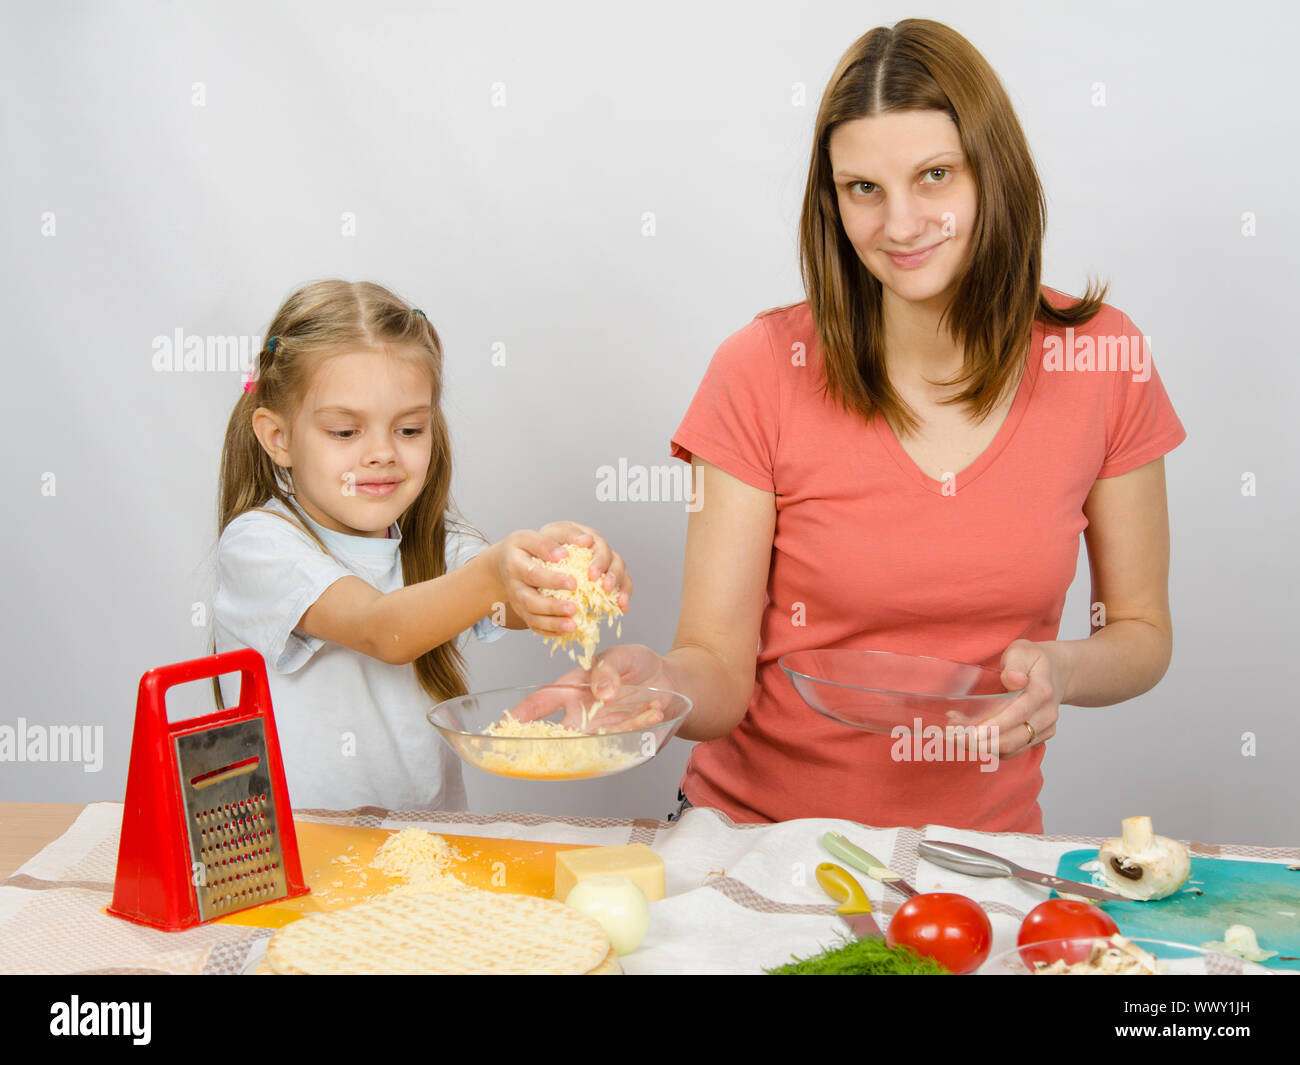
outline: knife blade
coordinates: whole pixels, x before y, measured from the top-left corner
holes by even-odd
[[[818,865],[815,871],[816,878],[823,889],[831,898],[840,903],[837,912],[858,938],[885,938],[871,913],[871,904],[860,884],[846,869],[833,863],[826,862]]]
[[[918,844],[918,854],[937,865],[963,874],[980,877],[1009,876],[1051,888],[1057,891],[1105,901],[1130,901],[1123,896],[1091,885],[1063,879],[1052,875],[1026,869],[1009,860],[979,849],[956,843],[940,841],[923,841]]]

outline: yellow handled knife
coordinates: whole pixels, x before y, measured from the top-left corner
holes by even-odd
[[[836,910],[856,936],[860,938],[885,938],[871,913],[872,909],[868,898],[858,881],[844,868],[833,863],[823,862],[816,867],[815,874],[819,884],[830,897],[840,904]]]

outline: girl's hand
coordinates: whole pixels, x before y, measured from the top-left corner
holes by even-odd
[[[508,606],[528,628],[543,635],[554,636],[575,631],[576,627],[569,617],[577,611],[576,604],[556,597],[540,594],[542,588],[574,590],[576,583],[571,577],[540,565],[539,561],[560,561],[567,553],[559,542],[537,531],[521,530],[512,533],[493,547],[497,572]]]
[[[523,530],[515,532],[496,545],[498,573],[509,605],[528,628],[542,635],[557,636],[577,630],[570,617],[577,612],[577,605],[567,600],[542,594],[540,589],[575,590],[578,584],[572,577],[546,568],[539,561],[559,561],[566,556],[565,542],[593,549],[593,562],[588,575],[594,581],[604,574],[604,586],[609,592],[619,588],[618,604],[625,612],[633,589],[623,561],[595,531],[569,521],[545,525],[539,531]]]
[[[597,732],[642,727],[662,721],[665,701],[650,693],[641,692],[618,694],[625,686],[644,687],[672,690],[672,683],[665,670],[660,656],[644,645],[618,645],[594,658],[591,670],[574,669],[557,679],[552,687],[543,689],[528,697],[510,711],[513,717],[522,722],[546,717],[561,709],[565,711],[563,725],[581,730],[581,715],[587,688],[607,704],[588,724],[587,731]],[[587,697],[584,705],[592,705]]]
[[[616,599],[621,610],[627,611],[633,586],[622,557],[613,552],[607,543],[596,530],[573,522],[562,521],[544,525],[539,531],[540,535],[561,544],[570,543],[582,547],[590,547],[593,551],[593,560],[587,575],[593,581],[600,580],[603,574],[603,587],[610,592],[616,592]]]
[[[1025,688],[1020,695],[994,717],[980,723],[979,728],[998,726],[998,758],[1013,757],[1041,744],[1054,735],[1059,715],[1060,700],[1065,689],[1063,681],[1064,668],[1053,643],[1038,643],[1020,639],[1010,644],[1002,656],[1002,682],[1009,691]]]

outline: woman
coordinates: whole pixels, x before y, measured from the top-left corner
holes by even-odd
[[[676,689],[696,703],[680,735],[698,741],[680,786],[689,804],[714,806],[738,822],[836,816],[874,825],[942,824],[988,831],[1042,832],[1040,765],[1063,703],[1104,707],[1150,690],[1169,666],[1172,639],[1167,587],[1169,544],[1162,456],[1185,437],[1134,324],[1095,292],[1078,301],[1039,286],[1044,200],[1023,133],[997,77],[965,38],[937,22],[910,19],[861,37],[839,63],[820,106],[800,227],[807,302],[763,313],[721,345],[673,441],[673,454],[692,463],[704,504],[689,520],[681,618],[672,650],[663,657],[642,646],[611,647],[584,676],[599,689],[614,679]],[[1007,690],[1026,689],[987,723],[998,728],[1000,762],[988,773],[975,761],[894,761],[890,739],[827,721],[804,705],[776,663],[782,654],[815,646],[878,649],[1000,667]],[[1093,635],[1087,640],[1057,641],[1061,610],[1076,569],[1079,533],[1086,535],[1093,586]]]

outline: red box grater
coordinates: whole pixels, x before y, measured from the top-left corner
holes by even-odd
[[[260,904],[306,894],[264,663],[260,653],[247,648],[149,670],[140,681],[113,899],[107,913],[169,931],[180,930]],[[240,671],[240,702],[236,707],[178,722],[168,722],[164,695],[171,686]]]

